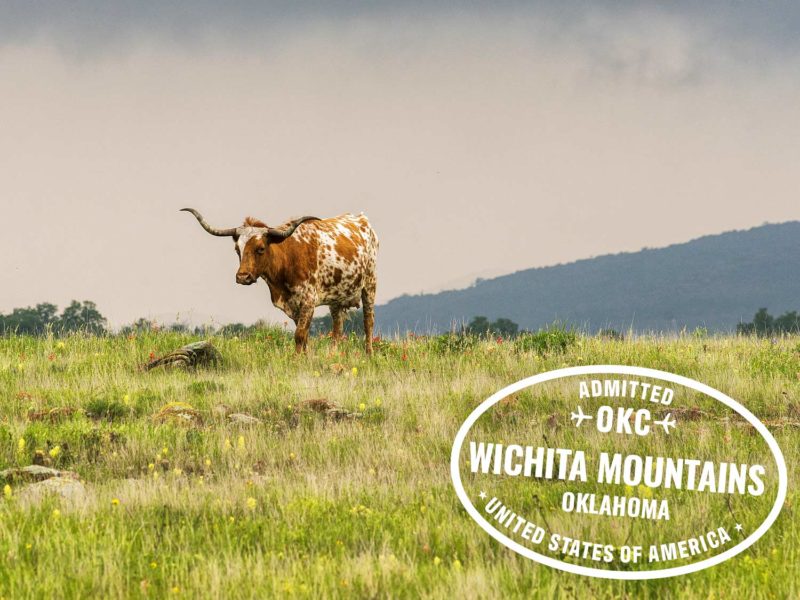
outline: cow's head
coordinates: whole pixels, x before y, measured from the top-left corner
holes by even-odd
[[[250,218],[246,219],[242,226],[228,229],[218,229],[210,226],[199,212],[191,208],[185,208],[180,210],[192,213],[203,228],[210,234],[221,237],[232,237],[239,260],[239,268],[236,274],[236,283],[244,285],[250,285],[256,282],[267,270],[269,262],[269,245],[280,242],[291,236],[299,225],[306,221],[319,219],[308,216],[293,220],[286,226],[279,228],[272,228],[261,222]]]

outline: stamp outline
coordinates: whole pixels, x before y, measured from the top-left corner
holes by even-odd
[[[540,564],[579,575],[608,579],[631,580],[658,579],[688,574],[709,568],[737,555],[756,543],[770,528],[782,510],[788,488],[788,473],[784,457],[774,437],[762,422],[751,412],[737,401],[718,390],[693,379],[665,371],[643,367],[620,365],[588,365],[558,369],[535,375],[511,384],[493,394],[472,411],[457,432],[451,452],[451,478],[459,500],[470,516],[486,533],[511,550]],[[698,562],[676,567],[646,571],[632,571],[608,570],[571,564],[539,553],[516,542],[492,526],[472,503],[462,483],[459,460],[465,438],[477,420],[495,404],[507,396],[523,389],[545,382],[568,377],[600,374],[630,375],[666,381],[693,389],[722,403],[744,417],[758,432],[767,444],[776,462],[778,473],[778,489],[775,501],[765,520],[746,538],[728,550]]]

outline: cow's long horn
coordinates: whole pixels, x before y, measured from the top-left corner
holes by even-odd
[[[230,237],[236,235],[237,228],[221,229],[214,228],[210,226],[199,212],[192,208],[184,208],[180,210],[192,213],[206,232],[213,235],[224,237]]]
[[[291,222],[288,227],[284,229],[268,228],[268,235],[284,239],[290,237],[301,223],[313,220],[320,220],[319,218],[311,216],[304,216]]]

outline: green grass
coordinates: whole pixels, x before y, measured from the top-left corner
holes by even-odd
[[[308,356],[294,357],[289,335],[277,329],[245,338],[214,338],[226,361],[220,368],[194,371],[141,371],[151,353],[159,355],[198,338],[168,332],[105,338],[75,336],[63,339],[0,338],[0,467],[29,465],[38,449],[56,467],[78,472],[90,491],[82,506],[26,505],[18,500],[21,486],[13,485],[11,498],[0,500],[0,597],[47,597],[315,597],[780,598],[800,596],[800,529],[797,516],[798,428],[800,417],[800,337],[766,340],[693,336],[671,339],[617,340],[585,337],[521,344],[420,338],[378,343],[376,357],[366,360],[354,338],[334,352],[328,339],[314,339]],[[458,503],[449,478],[449,453],[455,433],[471,410],[492,393],[522,377],[565,366],[608,363],[646,366],[692,377],[733,396],[769,424],[783,450],[789,470],[790,491],[777,524],[754,546],[718,567],[675,579],[641,582],[595,580],[553,570],[516,555],[486,535]],[[300,402],[323,397],[363,418],[331,421],[297,409]],[[198,411],[202,421],[193,425],[153,420],[165,404],[184,401]],[[228,422],[223,412],[244,412],[263,421],[246,427]],[[82,410],[42,419],[42,411],[64,407]]]

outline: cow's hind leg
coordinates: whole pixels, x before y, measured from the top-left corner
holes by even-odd
[[[345,311],[340,305],[330,305],[330,311],[332,322],[332,335],[334,347],[337,347],[338,343],[342,336],[343,332],[343,324]]]
[[[373,281],[363,288],[361,293],[363,310],[365,342],[365,351],[367,355],[371,355],[373,350],[372,343],[373,339],[374,317],[374,310],[376,287],[375,283]]]
[[[299,354],[306,350],[309,331],[311,323],[313,317],[314,307],[313,305],[308,305],[300,308],[296,321],[295,341],[296,349],[296,353]]]

